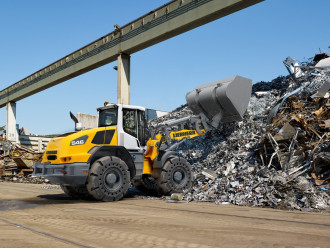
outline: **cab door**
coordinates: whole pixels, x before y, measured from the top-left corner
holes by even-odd
[[[145,118],[144,111],[133,109],[123,109],[123,129],[125,133],[136,138],[136,142],[137,142],[139,147],[141,146],[145,146],[146,142],[146,136],[145,138],[146,130],[146,123]],[[126,142],[127,140],[130,144],[130,141],[125,139],[125,144],[125,145],[129,145]]]
[[[137,122],[138,126],[137,128],[138,132],[138,136],[137,137],[141,145],[141,146],[145,146],[147,141],[147,136],[146,138],[147,132],[147,123],[145,117],[145,112],[140,110],[137,110]]]

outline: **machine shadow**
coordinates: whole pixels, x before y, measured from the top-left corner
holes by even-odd
[[[99,201],[91,199],[85,200],[72,198],[64,193],[60,193],[56,194],[48,194],[38,195],[38,196],[34,198],[27,199],[21,200],[26,204],[28,204],[34,207],[45,205],[67,204],[86,203],[99,203],[102,201]],[[140,191],[134,187],[131,187],[127,192],[124,197],[123,200],[128,199],[130,199],[138,197],[148,197],[149,195],[141,191]]]

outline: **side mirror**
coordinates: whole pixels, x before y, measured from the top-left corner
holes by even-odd
[[[77,122],[76,124],[75,122],[75,131],[80,131],[84,128],[83,127],[82,123]]]

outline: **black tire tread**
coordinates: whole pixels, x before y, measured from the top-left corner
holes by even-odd
[[[190,164],[183,158],[177,157],[173,157],[166,161],[162,169],[162,171],[158,180],[159,190],[161,194],[168,195],[172,193],[180,193],[184,191],[190,191],[192,188],[192,168]],[[181,166],[182,167],[186,170],[187,174],[186,175],[188,178],[186,184],[182,187],[177,187],[173,182],[171,178],[172,172],[177,166]]]
[[[111,156],[105,156],[95,161],[92,165],[89,174],[88,178],[87,189],[94,199],[108,202],[121,200],[124,196],[130,186],[130,173],[128,167],[124,161],[117,157]],[[120,189],[116,192],[109,192],[105,187],[102,178],[103,173],[106,169],[111,167],[115,167],[119,169],[123,175],[123,184]]]

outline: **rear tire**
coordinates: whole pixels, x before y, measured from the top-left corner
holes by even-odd
[[[87,189],[90,194],[94,199],[108,202],[121,200],[124,196],[130,186],[130,173],[128,167],[125,162],[117,157],[113,156],[107,156],[99,159],[94,162],[91,167],[88,178]]]
[[[68,186],[60,185],[61,189],[65,192],[64,193],[71,197],[75,199],[79,199],[88,200],[92,199],[92,198],[87,189],[86,186]]]
[[[159,180],[159,188],[162,194],[167,195],[174,193],[180,193],[184,191],[189,192],[192,188],[192,174],[191,165],[184,159],[179,157],[175,157],[170,159],[166,161],[162,169]]]

